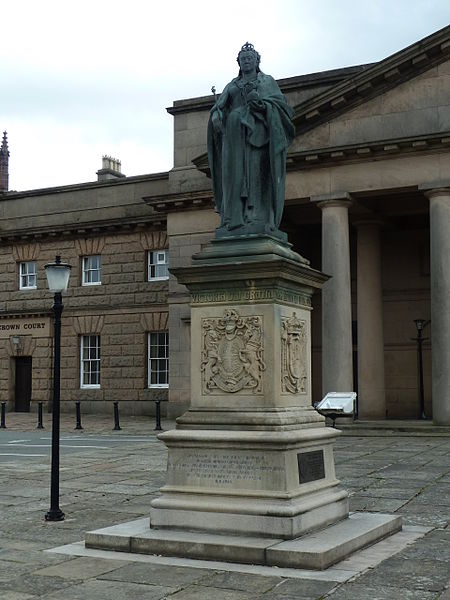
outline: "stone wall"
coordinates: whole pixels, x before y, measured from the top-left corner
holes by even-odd
[[[155,399],[167,399],[167,389],[147,388],[147,332],[151,330],[166,330],[168,318],[168,281],[147,281],[147,250],[167,247],[166,232],[145,231],[42,241],[31,244],[16,244],[0,247],[0,317],[20,319],[29,314],[43,314],[47,318],[51,317],[52,295],[47,288],[44,265],[60,254],[62,259],[72,265],[69,289],[63,296],[64,309],[62,317],[61,362],[61,394],[62,410],[73,410],[73,401],[81,400],[83,411],[99,412],[112,410],[111,401],[121,401],[120,411],[134,414],[152,414]],[[48,336],[34,338],[31,345],[22,335],[20,356],[32,355],[32,404],[41,401],[49,403],[51,399],[52,357],[52,327]],[[101,384],[99,389],[84,389],[80,387],[80,335],[97,334],[101,336]],[[0,397],[12,406],[14,394],[14,356],[14,350],[10,336],[0,340]],[[81,286],[81,257],[100,253],[102,264],[101,285]],[[18,263],[22,260],[36,260],[38,273],[36,290],[19,290]]]
[[[171,274],[169,282],[169,324],[171,339],[169,351],[170,355],[169,365],[170,372],[169,404],[168,409],[173,417],[178,415],[188,408],[190,403],[190,371],[191,367],[190,354],[190,298],[185,286],[178,283],[175,277]],[[183,267],[190,266],[192,262],[192,255],[199,252],[213,236],[215,229],[219,224],[219,219],[217,214],[211,210],[194,210],[183,213],[168,213],[167,226],[170,251],[170,267]]]

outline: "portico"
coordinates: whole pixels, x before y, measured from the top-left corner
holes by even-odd
[[[286,219],[295,233],[292,237],[297,251],[311,258],[313,268],[321,269],[332,277],[324,287],[339,277],[340,283],[333,291],[323,289],[321,296],[313,296],[312,330],[313,334],[313,397],[319,400],[328,391],[342,391],[343,374],[346,373],[346,391],[357,390],[360,419],[419,418],[418,366],[415,319],[430,320],[431,313],[428,202],[424,194],[417,190],[409,192],[400,189],[397,194],[381,192],[364,196],[356,192],[339,195],[352,198],[352,205],[329,206],[337,201],[329,199],[327,208],[319,207],[316,196],[308,203],[292,202],[287,210]],[[430,329],[427,324],[424,334],[427,339],[423,347],[426,416],[431,417],[431,350]],[[331,220],[327,210],[340,216]],[[328,301],[327,294],[336,294],[332,301]],[[328,244],[322,245],[323,236],[328,237]]]

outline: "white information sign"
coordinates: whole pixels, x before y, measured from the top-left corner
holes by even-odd
[[[354,392],[329,392],[320,402],[315,405],[316,410],[333,410],[341,412],[345,414],[352,414],[354,411],[354,405],[357,394]]]

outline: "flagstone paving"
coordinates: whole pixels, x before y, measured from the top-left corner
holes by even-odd
[[[83,431],[75,431],[75,417],[63,414],[61,425],[60,506],[67,516],[63,522],[46,523],[44,516],[49,507],[51,418],[44,414],[44,430],[36,431],[36,415],[7,413],[7,429],[0,431],[0,600],[33,600],[41,597],[50,600],[195,600],[318,600],[324,598],[335,600],[450,600],[450,435],[426,435],[430,429],[422,428],[420,434],[381,430],[344,434],[337,440],[335,452],[337,475],[349,491],[351,509],[402,514],[405,529],[390,557],[383,553],[389,542],[382,542],[377,549],[369,549],[326,571],[318,573],[235,565],[229,569],[222,563],[161,559],[152,562],[149,557],[124,555],[110,557],[108,553],[86,556],[46,551],[83,540],[86,531],[148,516],[150,502],[164,482],[167,454],[164,446],[157,440],[152,417],[125,417],[121,419],[122,431],[113,431],[113,417],[83,416]],[[416,531],[414,544],[407,536]],[[162,423],[167,429],[174,424]]]

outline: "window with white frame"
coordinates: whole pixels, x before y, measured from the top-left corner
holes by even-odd
[[[153,250],[148,252],[148,281],[168,279],[169,275],[168,268],[168,250]]]
[[[148,332],[148,388],[167,388],[169,374],[168,370],[169,366],[169,361],[168,332],[164,331]]]
[[[81,360],[80,369],[80,388],[100,388],[100,335],[83,335],[81,338],[81,345],[80,356]]]
[[[25,262],[21,262],[19,266],[19,289],[24,290],[37,288],[37,269],[35,261],[29,261]]]
[[[101,285],[101,255],[91,255],[82,257],[82,286],[97,285]]]

